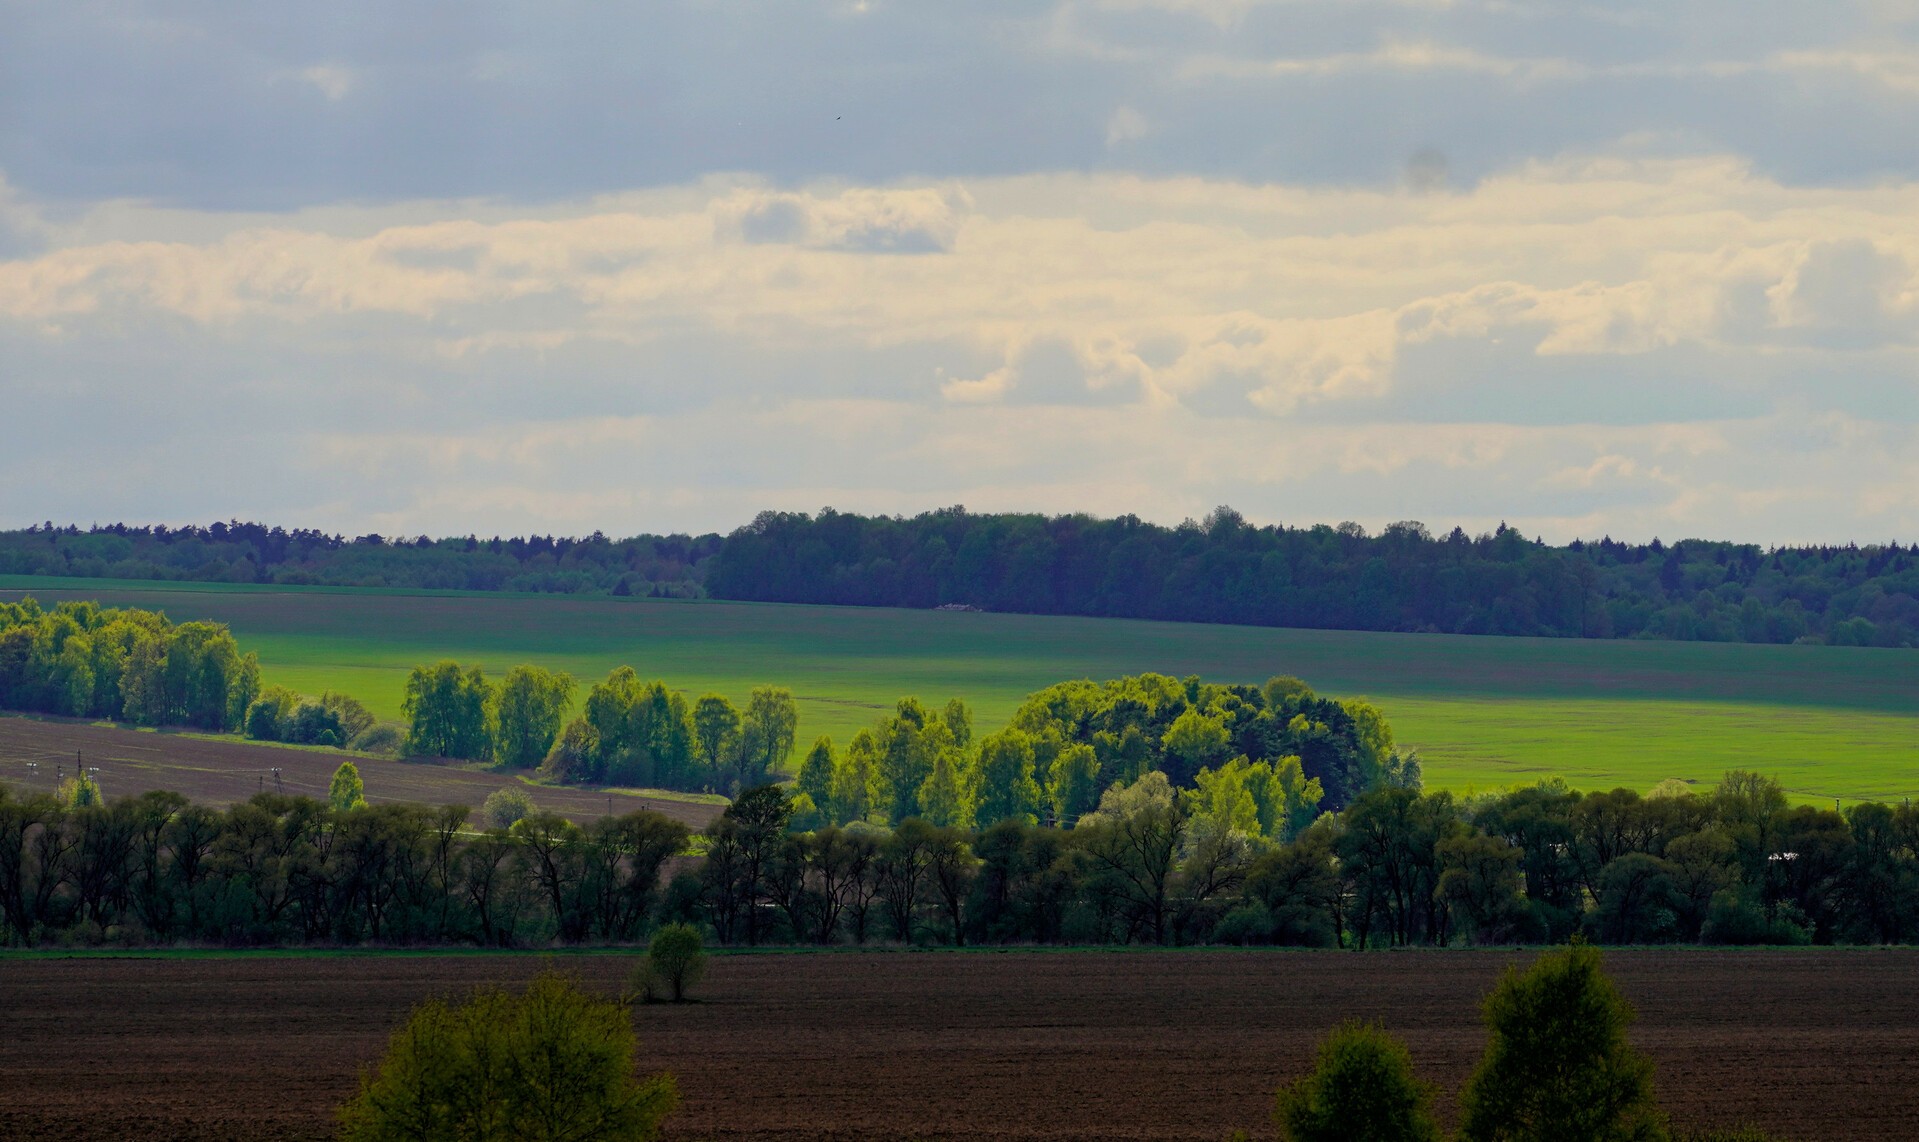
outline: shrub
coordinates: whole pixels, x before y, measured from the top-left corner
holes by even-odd
[[[506,786],[491,793],[483,802],[482,815],[487,826],[502,829],[510,828],[516,822],[537,812],[537,807],[529,792],[516,786]]]
[[[58,785],[55,796],[61,805],[76,809],[104,805],[104,798],[97,782],[85,774],[81,774],[74,777],[67,778]]]
[[[396,725],[388,723],[374,725],[349,740],[349,748],[363,752],[388,755],[398,755],[404,739],[403,731]]]
[[[360,702],[347,694],[330,691],[326,691],[321,698],[321,705],[335,716],[341,729],[342,741],[351,741],[365,733],[375,725],[374,715]]]
[[[364,784],[355,765],[350,761],[345,761],[336,769],[329,786],[328,803],[333,810],[344,812],[365,807]]]
[[[675,1003],[683,1001],[686,991],[697,984],[703,975],[706,958],[699,930],[689,923],[666,924],[656,933],[649,946],[645,960],[634,972],[642,997],[649,1001],[662,999],[662,991]]]
[[[1668,1137],[1653,1101],[1651,1064],[1631,1049],[1624,1035],[1634,1013],[1601,971],[1598,950],[1577,943],[1566,950],[1542,955],[1524,975],[1512,968],[1485,1001],[1483,1010],[1489,1033],[1487,1052],[1461,1098],[1464,1112],[1460,1136],[1470,1142],[1654,1142]]]
[[[1320,1043],[1315,1071],[1278,1093],[1274,1118],[1282,1138],[1303,1142],[1434,1142],[1441,1136],[1430,1112],[1431,1089],[1415,1080],[1406,1048],[1377,1025],[1353,1022],[1341,1026]]]
[[[549,971],[538,976],[518,996],[498,987],[480,989],[461,1005],[435,999],[420,1006],[393,1036],[377,1071],[363,1074],[360,1092],[340,1112],[347,1142],[387,1142],[391,1140],[640,1140],[656,1138],[660,1123],[678,1102],[677,1088],[669,1074],[641,1080],[634,1077],[636,1040],[625,1005],[585,993],[573,979]]]

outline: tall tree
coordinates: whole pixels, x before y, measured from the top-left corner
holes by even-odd
[[[534,665],[522,664],[511,669],[497,688],[494,757],[503,764],[517,768],[532,768],[544,760],[563,727],[575,688],[574,679],[566,673],[550,671]]]
[[[410,724],[404,747],[409,755],[483,760],[491,751],[490,715],[492,706],[492,688],[478,666],[463,671],[457,663],[446,659],[430,667],[416,666],[407,680],[402,709]]]

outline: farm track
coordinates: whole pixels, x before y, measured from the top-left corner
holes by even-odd
[[[1199,952],[942,954],[880,953],[717,957],[698,1004],[639,1008],[642,1068],[673,1071],[685,1098],[668,1131],[671,1139],[1209,1140],[1241,1127],[1267,1138],[1271,1091],[1308,1067],[1315,1040],[1344,1017],[1378,1018],[1407,1041],[1422,1076],[1441,1085],[1444,1117],[1484,1045],[1476,1005],[1517,953],[1437,952],[1392,954]],[[0,959],[0,1138],[318,1139],[330,1136],[332,1112],[411,1004],[430,994],[527,976],[541,964],[537,956]],[[1631,1037],[1656,1060],[1660,1098],[1681,1128],[1749,1122],[1792,1139],[1919,1138],[1919,951],[1772,951],[1634,950],[1608,953],[1607,968],[1641,1013]],[[595,987],[614,989],[632,961],[620,955],[562,959]]]
[[[199,803],[224,806],[276,788],[269,769],[279,767],[283,791],[325,800],[332,775],[343,760],[352,760],[360,770],[370,803],[407,802],[433,805],[464,804],[477,812],[490,792],[510,785],[527,789],[538,806],[584,823],[612,812],[621,815],[643,807],[666,814],[699,831],[719,812],[719,806],[626,793],[527,786],[506,775],[435,764],[142,731],[70,721],[0,716],[0,780],[21,788],[51,791],[57,784],[56,765],[71,774],[78,755],[88,767],[98,766],[101,788],[109,798],[159,789],[178,792]],[[39,762],[38,772],[26,770],[27,761]]]

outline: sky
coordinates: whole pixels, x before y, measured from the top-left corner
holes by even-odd
[[[653,0],[637,5],[341,2],[301,5],[0,2],[0,525],[249,519],[356,534],[728,532],[763,510],[1092,512],[1176,523],[1226,503],[1258,523],[1516,527],[1550,539],[1712,537],[1777,544],[1919,539],[1919,0],[969,0]]]

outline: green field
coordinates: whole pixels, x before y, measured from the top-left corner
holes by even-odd
[[[351,692],[384,717],[398,717],[403,677],[412,666],[447,656],[497,672],[524,660],[566,670],[588,683],[623,663],[693,694],[715,689],[741,702],[755,683],[788,685],[800,700],[802,742],[826,732],[842,743],[903,695],[968,700],[983,731],[1000,726],[1027,693],[1059,680],[1153,671],[1225,681],[1259,681],[1279,672],[1300,675],[1325,694],[1369,696],[1387,712],[1402,743],[1420,750],[1431,787],[1485,789],[1560,774],[1577,787],[1650,786],[1670,776],[1709,784],[1731,767],[1774,773],[1801,799],[1897,799],[1919,795],[1919,653],[1895,650],[1635,641],[1584,641],[1318,631],[990,614],[627,599],[156,584],[0,577],[0,599],[30,592],[45,601],[76,598],[162,609],[177,621],[207,617],[229,623],[245,648],[259,651],[267,678],[313,694],[329,688]]]

